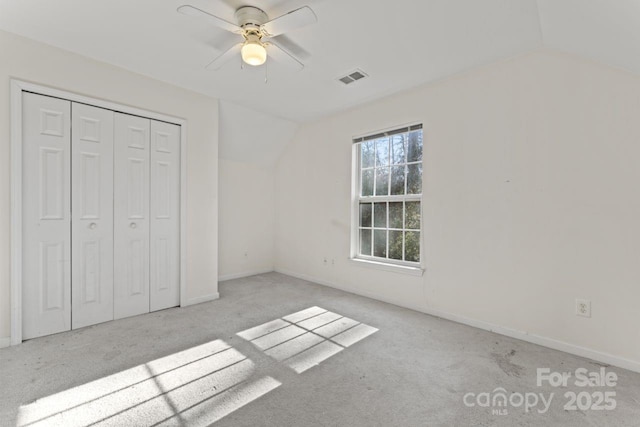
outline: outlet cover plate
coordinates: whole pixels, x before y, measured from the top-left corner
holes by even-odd
[[[590,318],[591,316],[591,302],[590,300],[582,299],[576,299],[576,306],[575,304],[576,315],[579,316]]]

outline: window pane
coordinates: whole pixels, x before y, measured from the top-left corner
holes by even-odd
[[[391,259],[402,260],[403,244],[403,231],[389,231],[389,258]]]
[[[361,204],[360,205],[360,226],[363,227],[372,227],[372,204],[370,203],[363,203]]]
[[[373,194],[374,174],[374,170],[366,170],[362,172],[362,183],[361,196],[372,196]]]
[[[389,168],[377,168],[376,171],[376,190],[375,192],[377,196],[385,196],[389,194]]]
[[[391,168],[391,195],[405,195],[405,165],[402,166],[395,166]]]
[[[374,227],[379,228],[387,228],[387,205],[386,201],[381,203],[375,203],[374,212]]]
[[[422,194],[422,164],[414,164],[412,165],[408,165],[407,182],[407,194]]]
[[[361,230],[360,231],[360,254],[363,255],[371,255],[371,230],[367,230],[363,229]]]
[[[389,166],[389,141],[388,137],[383,139],[375,140],[376,150],[376,166]]]
[[[405,229],[420,229],[420,221],[421,217],[420,206],[420,202],[406,202],[406,220]]]
[[[406,163],[405,154],[405,134],[401,134],[399,135],[393,135],[391,138],[391,164],[401,164]]]
[[[374,230],[374,251],[373,255],[377,257],[386,257],[387,230]]]
[[[374,166],[375,155],[374,148],[374,141],[368,141],[361,143],[361,168],[369,168]]]
[[[389,228],[393,228],[402,229],[403,227],[403,202],[389,202]]]
[[[407,159],[408,163],[413,162],[421,161],[422,157],[423,137],[422,130],[409,133],[408,140],[408,148]]]
[[[420,232],[405,232],[405,261],[420,262]]]

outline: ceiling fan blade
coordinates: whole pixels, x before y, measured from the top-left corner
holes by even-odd
[[[310,53],[303,48],[295,42],[288,36],[286,35],[280,35],[273,39],[279,47],[298,59],[303,62],[311,57]]]
[[[227,31],[234,33],[242,33],[242,28],[237,25],[190,5],[183,5],[178,7],[177,11],[182,14],[190,16],[203,17],[213,24]]]
[[[276,61],[283,64],[288,67],[293,69],[297,71],[301,71],[304,67],[304,64],[291,54],[285,50],[277,44],[272,41],[268,41],[268,45],[271,49],[268,49],[268,55]]]
[[[226,63],[234,57],[239,55],[243,44],[239,43],[231,47],[219,56],[214,59],[204,68],[218,70]]]
[[[307,6],[304,6],[272,20],[264,24],[262,28],[270,38],[317,22],[317,17],[311,8]]]

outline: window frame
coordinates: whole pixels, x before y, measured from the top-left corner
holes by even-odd
[[[424,191],[424,164],[425,130],[422,123],[416,122],[411,124],[396,126],[373,133],[368,133],[362,136],[352,138],[352,163],[351,246],[351,254],[350,259],[363,266],[368,266],[389,271],[394,271],[416,275],[422,275],[424,268]],[[374,171],[374,187],[372,196],[361,196],[362,165],[361,144],[369,140],[375,140],[383,137],[390,138],[395,134],[408,133],[415,130],[422,130],[422,147],[423,153],[421,161],[404,163],[404,165],[422,164],[422,194],[406,194],[408,182],[407,175],[405,175],[405,195],[395,195],[375,196],[376,179]],[[387,203],[387,218],[385,231],[418,231],[420,236],[420,257],[418,262],[391,259],[373,256],[373,242],[372,245],[372,255],[360,255],[360,228],[370,229],[373,237],[375,228],[374,215],[372,211],[372,222],[371,227],[360,227],[360,203]],[[406,216],[403,220],[403,229],[390,228],[388,203],[395,202],[412,202],[420,202],[420,225],[418,229],[406,229]],[[387,256],[389,253],[389,237],[387,233]],[[403,240],[403,258],[404,254],[404,238]],[[403,211],[407,208],[403,204]]]

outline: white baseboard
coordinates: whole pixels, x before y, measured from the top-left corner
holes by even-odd
[[[181,307],[184,307],[201,303],[213,301],[219,299],[220,296],[218,292],[207,295],[190,299],[185,302],[186,303],[181,304]]]
[[[9,347],[11,343],[11,338],[9,337],[3,337],[1,338],[0,339],[0,348]]]
[[[236,279],[243,278],[266,273],[272,272],[274,271],[273,267],[268,269],[257,270],[245,272],[220,276],[219,275],[218,280],[219,282],[231,280]]]
[[[628,359],[558,340],[529,333],[479,320],[469,318],[455,314],[414,304],[409,304],[390,298],[382,298],[372,293],[362,292],[317,278],[284,269],[276,268],[276,272],[362,296],[399,306],[430,315],[492,332],[567,353],[579,356],[609,365],[640,373],[640,362]]]

